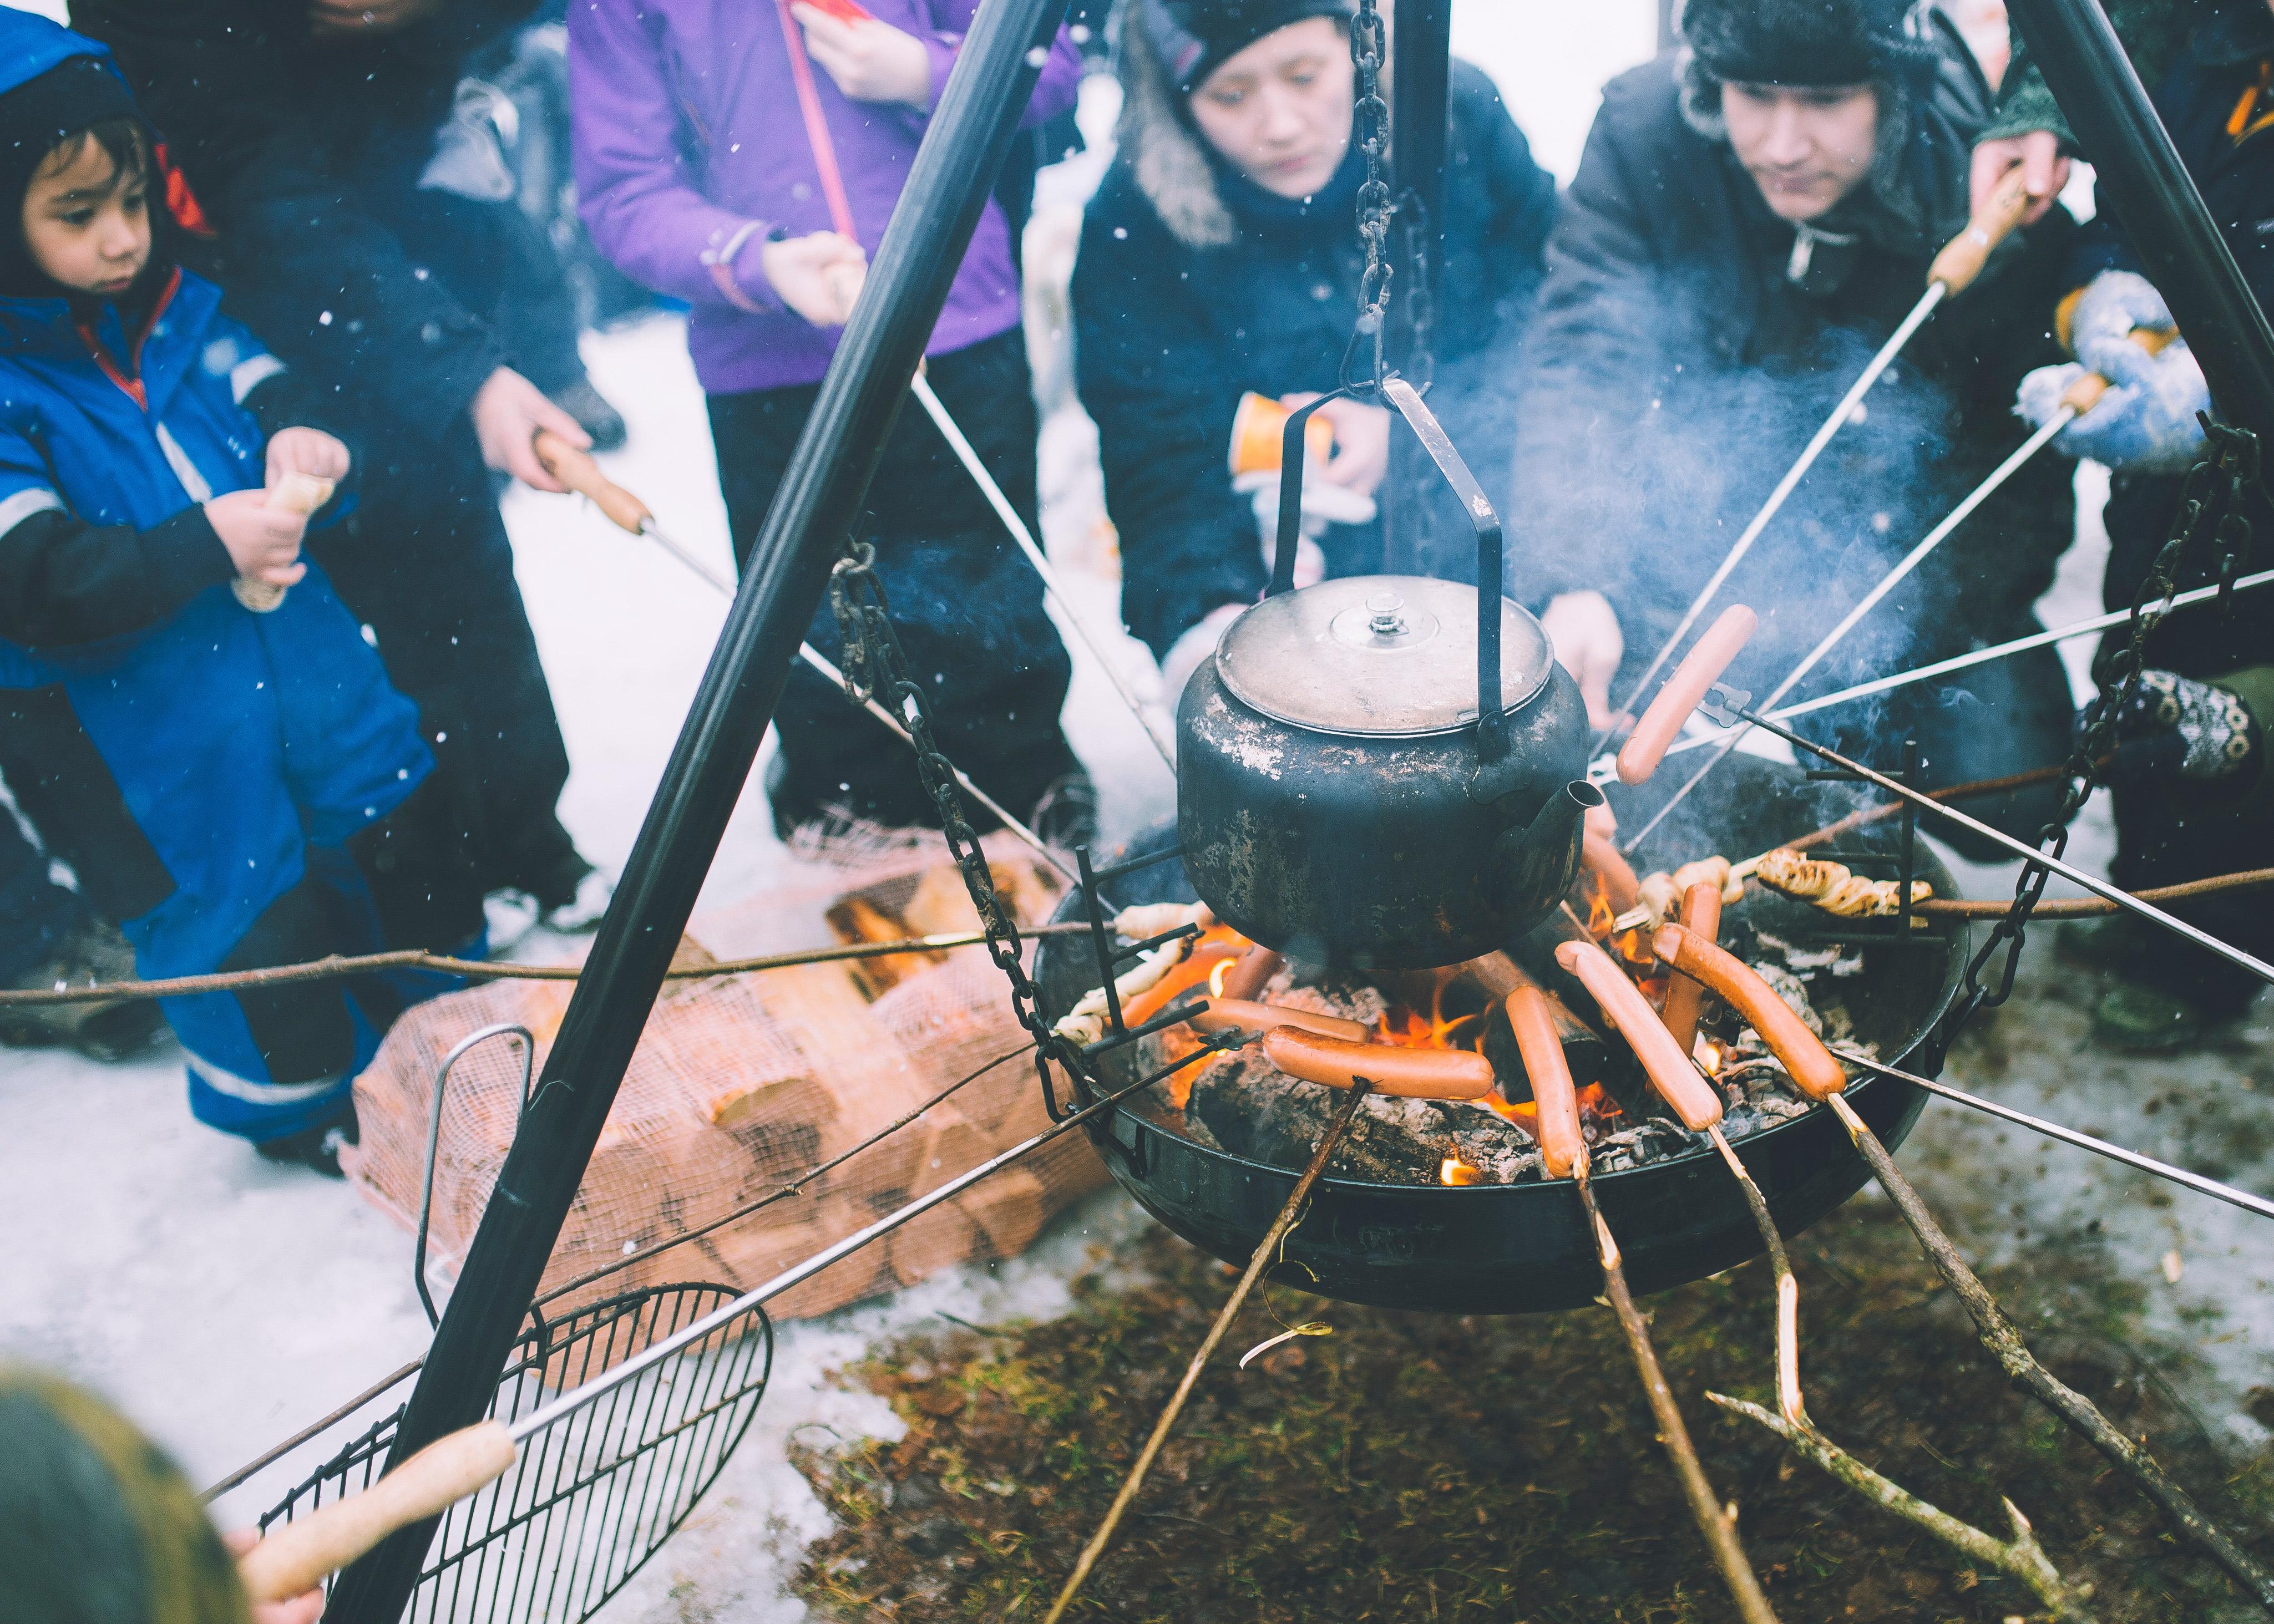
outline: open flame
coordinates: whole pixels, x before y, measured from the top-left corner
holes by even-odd
[[[1449,1186],[1465,1186],[1483,1182],[1485,1176],[1481,1170],[1465,1161],[1457,1150],[1448,1151],[1442,1162],[1440,1175],[1441,1184]]]

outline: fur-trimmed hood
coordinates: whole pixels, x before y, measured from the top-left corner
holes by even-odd
[[[1201,138],[1186,117],[1179,94],[1147,23],[1145,7],[1126,2],[1118,7],[1118,67],[1125,97],[1115,132],[1119,150],[1139,188],[1172,235],[1193,250],[1230,245],[1237,233],[1237,224],[1219,187],[1214,164]]]

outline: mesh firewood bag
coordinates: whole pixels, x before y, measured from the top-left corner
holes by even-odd
[[[961,1078],[1027,1041],[1010,1012],[1005,983],[981,948],[670,981],[651,1013],[546,1273],[539,1295],[719,1219],[860,1143]],[[1030,1058],[1001,1064],[913,1124],[792,1195],[713,1232],[616,1271],[563,1302],[693,1279],[747,1289],[1048,1125]],[[890,939],[976,928],[975,914],[942,845],[872,837],[807,851],[791,879],[742,906],[698,916],[676,959],[683,966],[840,941]],[[568,981],[502,981],[432,1001],[403,1017],[355,1087],[362,1143],[342,1158],[355,1185],[402,1223],[416,1227],[436,1073],[453,1046],[488,1025],[516,1022],[534,1034],[539,1072],[574,989]],[[1107,1176],[1085,1139],[1065,1137],[767,1304],[776,1319],[811,1316],[917,1282],[945,1266],[1017,1255],[1069,1201],[1103,1184]],[[438,1278],[452,1273],[474,1232],[508,1151],[521,1104],[522,1057],[516,1042],[493,1037],[460,1057],[447,1084],[434,1176],[428,1267]],[[1057,878],[1017,845],[985,843],[999,889],[1028,922],[1044,918],[1058,896]]]

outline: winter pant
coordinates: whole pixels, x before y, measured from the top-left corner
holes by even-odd
[[[321,564],[350,611],[371,628],[391,682],[419,707],[422,732],[435,753],[469,859],[485,891],[512,887],[530,891],[549,906],[569,899],[586,868],[553,810],[569,771],[566,750],[513,568],[511,548],[471,432],[452,432],[440,443],[399,429],[370,435],[359,506],[343,523],[309,538],[308,552]]]
[[[2111,876],[2126,890],[2160,886],[2267,865],[2274,843],[2274,771],[2262,764],[2254,784],[2223,793],[2181,783],[2118,783],[2112,789],[2119,849]],[[2147,665],[2220,684],[2240,694],[2270,738],[2274,734],[2274,610],[2263,590],[2234,598],[2231,617],[2214,603],[2177,612],[2164,620],[2145,647]],[[2105,514],[2112,549],[2103,591],[2108,609],[2127,608],[2169,533],[2183,481],[2165,478],[2119,478]],[[2142,981],[2190,1000],[2215,1017],[2237,1012],[2261,984],[2255,976],[2157,927],[2145,927],[2142,936],[2153,941],[2127,972]],[[2243,893],[2170,908],[2187,921],[2262,959],[2274,958],[2274,927],[2262,893]],[[2218,567],[2207,537],[2183,563],[2175,585],[2181,590],[2217,583]],[[2265,538],[2274,535],[2274,508],[2254,492],[2248,515],[2261,544],[2255,567],[2263,567]],[[2101,659],[2129,645],[2128,628],[2119,626],[2103,635]]]
[[[167,1019],[187,1053],[192,1113],[208,1126],[260,1143],[297,1133],[338,1113],[393,1020],[411,1004],[463,985],[462,978],[423,971],[391,971],[352,977],[162,1000]],[[437,774],[387,818],[354,835],[344,846],[309,846],[303,879],[267,907],[215,969],[231,972],[413,946],[479,957],[484,943],[480,895],[456,838],[444,783]]]
[[[87,908],[76,894],[49,878],[49,858],[25,838],[13,816],[0,808],[0,985],[11,984],[55,957],[87,917]]]
[[[1045,611],[1040,579],[921,407],[908,402],[892,429],[856,532],[876,546],[876,564],[912,674],[927,694],[940,744],[952,760],[1014,816],[1023,816],[1056,781],[1080,769],[1058,720],[1071,679],[1071,662]],[[834,808],[893,826],[937,825],[937,813],[920,787],[911,751],[802,663],[794,663],[776,717],[782,759],[768,786],[779,826],[790,826]],[[1022,335],[1016,330],[930,361],[927,378],[1032,531],[1038,535],[1035,462],[1036,423]],[[745,566],[818,388],[806,386],[709,397],[709,409],[738,567]],[[810,621],[806,639],[834,663],[844,659],[839,628],[825,600]]]

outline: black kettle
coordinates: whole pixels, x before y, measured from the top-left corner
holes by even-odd
[[[1217,916],[1245,936],[1306,961],[1359,969],[1419,968],[1458,963],[1494,950],[1537,924],[1562,898],[1577,875],[1585,814],[1603,798],[1584,778],[1589,734],[1583,701],[1536,619],[1502,596],[1502,530],[1494,508],[1415,390],[1393,373],[1380,385],[1457,492],[1477,533],[1479,588],[1420,576],[1349,577],[1292,589],[1305,410],[1290,420],[1272,588],[1233,624],[1185,688],[1178,709],[1178,831],[1189,878]]]

